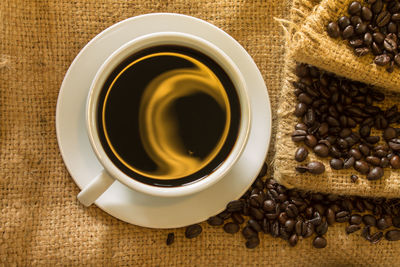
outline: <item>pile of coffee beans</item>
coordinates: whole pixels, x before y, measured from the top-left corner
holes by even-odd
[[[400,240],[400,199],[387,200],[382,198],[371,198],[349,197],[306,192],[298,190],[289,190],[272,179],[268,179],[264,182],[261,177],[265,177],[266,165],[252,186],[241,199],[229,202],[225,211],[208,219],[208,224],[215,226],[221,226],[226,233],[234,234],[240,231],[245,239],[246,248],[256,248],[260,243],[260,235],[267,234],[287,240],[290,246],[296,246],[299,240],[312,237],[312,243],[315,248],[323,248],[327,246],[327,241],[325,237],[329,227],[335,223],[347,223],[346,233],[351,234],[359,231],[362,236],[371,243],[378,243],[384,238],[389,241],[395,241]]]
[[[315,67],[299,63],[296,67],[297,82],[293,82],[294,90],[297,100],[294,115],[300,118],[301,122],[295,125],[292,137],[293,142],[302,142],[305,146],[300,146],[294,154],[295,161],[302,162],[307,159],[310,149],[320,158],[330,158],[330,165],[333,170],[347,169],[352,168],[361,174],[366,175],[368,180],[379,180],[384,174],[384,168],[390,167],[394,169],[400,168],[400,129],[391,126],[400,122],[400,113],[396,105],[382,109],[374,103],[384,101],[385,95],[372,87],[362,83],[353,81],[322,71]],[[308,172],[314,174],[324,173],[325,167],[322,162],[314,161],[295,167],[298,172]],[[356,183],[358,175],[351,175],[350,180]],[[379,134],[373,136],[373,132]]]
[[[364,6],[358,1],[351,2],[348,7],[348,16],[344,15],[337,20],[329,23],[326,29],[329,36],[333,38],[340,37],[347,40],[350,46],[354,49],[354,53],[358,56],[362,56],[371,53],[375,56],[374,63],[380,66],[386,66],[386,70],[390,73],[393,72],[395,64],[400,67],[400,55],[398,54],[400,42],[398,40],[400,37],[400,4],[398,0],[366,0]]]

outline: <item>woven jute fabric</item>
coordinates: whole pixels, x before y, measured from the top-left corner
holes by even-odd
[[[242,235],[228,235],[220,228],[213,228],[203,223],[203,233],[192,241],[184,238],[184,229],[157,230],[138,227],[119,221],[94,206],[86,208],[77,202],[76,196],[79,191],[65,168],[57,146],[55,128],[55,110],[58,93],[62,80],[70,64],[81,48],[93,37],[107,27],[128,17],[151,12],[176,12],[190,15],[209,21],[229,33],[243,45],[255,60],[265,79],[272,102],[274,122],[274,133],[277,125],[276,114],[283,75],[285,44],[284,32],[274,17],[288,18],[291,2],[279,0],[231,0],[221,1],[195,0],[168,1],[148,0],[140,1],[106,0],[96,1],[76,0],[41,1],[3,0],[0,5],[0,53],[7,62],[0,72],[0,266],[50,266],[54,265],[91,266],[312,266],[386,265],[391,266],[398,264],[400,244],[385,241],[373,246],[357,235],[346,236],[343,225],[336,225],[327,232],[328,246],[322,250],[312,249],[311,239],[302,240],[296,248],[289,247],[286,241],[263,235],[260,247],[254,250],[245,249]],[[176,242],[168,248],[164,243],[168,232],[175,232]],[[275,150],[272,144],[271,154]]]
[[[358,57],[354,54],[353,49],[349,47],[348,42],[340,38],[336,39],[331,38],[327,35],[326,26],[330,21],[336,21],[341,16],[348,15],[347,11],[348,5],[354,0],[323,0],[315,10],[304,22],[294,37],[292,55],[296,60],[314,65],[328,71],[333,72],[341,76],[355,80],[364,82],[386,88],[395,91],[400,92],[400,68],[396,67],[393,73],[388,73],[385,67],[381,67],[373,64],[374,55],[370,54],[362,57]]]
[[[385,174],[382,179],[375,181],[368,181],[363,174],[357,183],[353,183],[349,177],[357,172],[353,169],[332,170],[329,163],[329,158],[321,159],[311,152],[308,158],[309,161],[320,161],[324,163],[326,170],[322,175],[314,175],[307,173],[301,174],[295,171],[295,166],[300,164],[294,160],[294,153],[301,144],[294,143],[291,139],[291,134],[294,130],[295,124],[301,121],[293,115],[296,99],[292,82],[297,80],[294,70],[296,62],[313,63],[331,59],[329,69],[336,74],[341,75],[340,69],[348,63],[351,65],[356,64],[351,62],[354,58],[352,54],[347,55],[339,62],[335,61],[335,47],[332,55],[326,51],[323,57],[321,53],[318,58],[314,55],[315,61],[310,62],[308,57],[300,58],[298,54],[305,53],[311,53],[308,49],[313,50],[313,43],[304,43],[304,46],[300,51],[298,47],[307,39],[298,39],[299,35],[303,35],[305,27],[309,25],[310,21],[316,22],[315,16],[323,9],[335,10],[345,5],[343,1],[337,1],[338,8],[335,8],[331,1],[322,1],[320,4],[315,6],[310,14],[300,23],[295,19],[289,23],[288,41],[290,45],[290,49],[286,56],[285,72],[278,113],[278,124],[275,161],[275,178],[283,184],[290,188],[294,187],[303,189],[328,193],[354,195],[384,197],[400,197],[400,171],[387,168],[385,170]],[[384,109],[396,104],[400,103],[400,95],[393,91],[381,88],[380,90],[386,94],[386,100],[379,105]],[[359,72],[354,71],[350,73],[354,74],[360,73],[369,68],[369,66],[365,61]],[[294,7],[299,17],[304,17],[304,12]],[[382,132],[373,131],[373,135],[381,135]],[[343,53],[350,49],[342,46]],[[393,77],[400,77],[398,73],[393,73]],[[373,74],[373,77],[379,79],[378,74]],[[321,35],[325,34],[325,28],[321,31]],[[328,40],[332,43],[336,40]],[[347,76],[351,75],[349,72]]]

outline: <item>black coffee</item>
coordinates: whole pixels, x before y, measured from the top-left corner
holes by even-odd
[[[115,165],[130,177],[147,184],[159,186],[179,186],[203,178],[214,171],[227,157],[235,144],[238,135],[240,119],[240,106],[237,93],[232,82],[224,70],[214,61],[207,56],[190,48],[178,46],[157,46],[139,52],[131,56],[118,66],[108,78],[104,85],[99,99],[97,113],[99,136],[106,153]]]

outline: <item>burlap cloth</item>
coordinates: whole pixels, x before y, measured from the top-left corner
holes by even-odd
[[[290,2],[280,0],[251,0],[210,1],[206,0],[164,1],[153,0],[145,1],[94,1],[76,0],[42,1],[2,0],[0,6],[0,50],[10,62],[0,72],[0,266],[27,266],[76,265],[115,266],[119,265],[142,266],[297,266],[382,265],[395,266],[399,259],[400,244],[385,241],[373,246],[357,235],[346,236],[343,226],[337,225],[327,232],[328,246],[322,250],[312,249],[311,239],[302,240],[296,248],[290,248],[284,240],[263,236],[260,247],[254,250],[245,249],[243,237],[239,234],[231,235],[203,223],[204,232],[197,239],[187,240],[183,238],[183,229],[165,230],[155,230],[138,227],[122,222],[108,215],[96,207],[85,208],[76,201],[78,190],[65,168],[58,149],[55,132],[55,109],[58,91],[64,75],[74,57],[84,45],[100,31],[116,22],[135,15],[152,12],[177,12],[192,15],[209,21],[225,30],[240,42],[253,57],[262,72],[269,90],[275,117],[283,73],[285,42],[283,31],[274,17],[288,18]],[[171,231],[176,233],[176,241],[170,248],[165,245],[166,234]]]
[[[315,6],[310,14],[300,6],[306,6],[305,3],[313,1],[302,0],[299,8],[293,7],[294,14],[288,23],[283,23],[288,30],[286,34],[290,48],[286,56],[283,84],[278,111],[276,153],[274,161],[275,179],[290,188],[297,188],[328,193],[383,197],[400,197],[400,172],[386,167],[384,177],[377,181],[368,181],[364,175],[359,175],[361,179],[354,183],[350,179],[351,174],[358,174],[354,169],[332,170],[329,163],[329,158],[320,158],[311,153],[308,158],[309,161],[316,160],[324,163],[326,170],[322,175],[302,174],[295,171],[294,166],[301,165],[294,160],[294,153],[301,144],[292,142],[291,135],[294,130],[294,125],[301,121],[293,114],[297,100],[294,94],[294,88],[292,82],[297,80],[294,70],[297,61],[316,65],[325,70],[357,80],[366,81],[365,77],[368,76],[379,81],[383,76],[389,73],[373,73],[369,71],[381,71],[375,66],[371,66],[362,58],[357,58],[344,42],[332,39],[325,34],[325,23],[327,14],[334,17],[344,13],[350,1],[344,1],[326,0]],[[384,110],[393,105],[400,103],[400,95],[392,90],[380,89],[386,96],[385,102],[379,104]],[[385,86],[391,85],[393,81],[400,79],[400,73],[394,72],[386,81]],[[382,131],[372,131],[373,135],[382,136]],[[351,69],[358,64],[359,72]],[[332,3],[336,2],[337,6]],[[300,22],[301,18],[305,18]]]
[[[387,88],[394,91],[400,92],[400,68],[396,67],[392,74],[387,72],[385,67],[379,67],[373,63],[374,56],[370,54],[362,57],[358,57],[354,55],[353,49],[348,46],[348,42],[340,38],[336,39],[330,38],[326,32],[326,25],[332,21],[336,21],[340,16],[347,15],[347,9],[349,4],[355,0],[323,0],[313,13],[300,26],[299,30],[294,37],[295,41],[293,44],[293,58],[302,62],[308,63],[351,79],[365,82]],[[366,1],[361,1],[364,5]]]

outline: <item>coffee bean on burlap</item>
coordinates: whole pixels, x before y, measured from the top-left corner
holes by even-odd
[[[186,228],[185,235],[186,238],[191,239],[197,237],[202,231],[202,227],[198,224],[193,224],[195,225],[191,225]]]
[[[211,217],[207,220],[207,222],[208,224],[212,226],[219,226],[223,224],[224,222],[224,221],[221,217],[215,216]]]
[[[325,238],[320,236],[318,236],[314,239],[313,244],[313,246],[316,248],[325,248],[327,246],[327,242]]]
[[[386,231],[385,238],[389,241],[396,241],[400,240],[400,230],[391,230],[387,232]]]
[[[223,226],[224,231],[227,233],[233,234],[238,232],[239,230],[239,225],[235,223],[231,222],[227,223]]]
[[[369,241],[373,244],[375,244],[378,243],[381,239],[382,241],[383,235],[384,237],[383,232],[377,232],[373,234],[369,237]]]
[[[296,150],[295,155],[295,157],[296,161],[301,162],[305,160],[307,158],[308,154],[308,150],[304,147],[300,147]]]
[[[168,233],[166,241],[166,245],[169,246],[173,244],[175,236],[174,237],[174,233]]]
[[[361,229],[361,226],[353,224],[346,227],[346,233],[349,234],[353,233]]]
[[[258,236],[253,236],[251,237],[247,240],[245,245],[246,245],[247,248],[251,249],[255,248],[260,244],[260,240]]]

